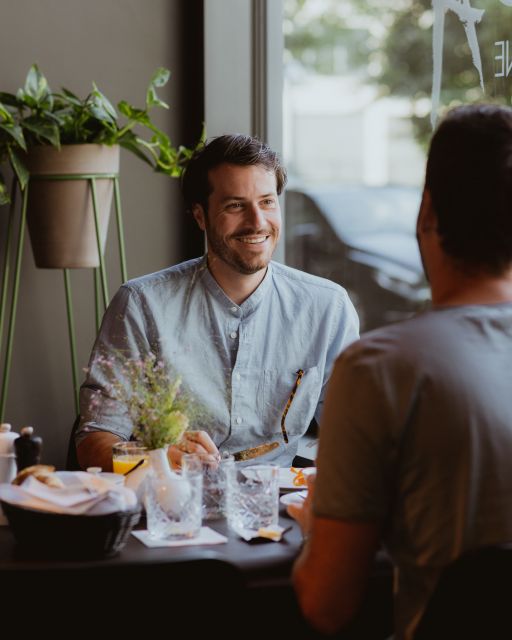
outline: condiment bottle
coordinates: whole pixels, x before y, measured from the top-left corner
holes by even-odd
[[[7,423],[2,423],[0,426],[0,483],[10,483],[16,475],[16,460],[14,450],[14,441],[19,435],[18,433],[11,431],[11,425]]]
[[[27,467],[39,464],[41,459],[42,443],[41,437],[33,436],[33,427],[29,426],[25,426],[20,431],[21,435],[16,439],[14,441],[14,447],[16,456],[16,460],[18,472]]]

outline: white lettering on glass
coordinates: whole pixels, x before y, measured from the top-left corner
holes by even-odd
[[[495,77],[504,77],[505,73],[505,55],[504,51],[505,47],[505,43],[504,41],[500,41],[498,42],[494,42],[495,46],[501,47],[501,55],[497,55],[494,59],[497,61],[501,61],[501,71],[495,73]],[[507,44],[508,46],[508,41]]]
[[[501,61],[501,68],[495,72],[495,77],[507,77],[511,74],[512,70],[512,62],[510,58],[510,45],[509,41],[498,41],[500,42],[495,42],[495,46],[500,47],[501,51],[500,55],[494,56],[496,61]]]
[[[476,31],[476,24],[480,22],[485,11],[473,8],[470,4],[470,0],[431,0],[434,13],[433,36],[433,77],[431,122],[433,128],[436,122],[440,99],[442,71],[442,64],[444,37],[444,30],[445,16],[448,11],[453,11],[457,16],[463,25],[472,57],[472,61],[479,74],[480,86],[484,90],[481,56]],[[505,5],[512,6],[512,0],[501,0]]]

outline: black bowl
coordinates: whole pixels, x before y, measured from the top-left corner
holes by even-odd
[[[17,543],[27,552],[47,556],[73,559],[103,557],[116,554],[124,545],[133,527],[138,523],[140,516],[140,508],[101,515],[75,515],[52,513],[23,507],[0,501],[3,510]]]

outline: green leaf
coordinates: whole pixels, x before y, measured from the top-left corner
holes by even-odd
[[[32,109],[36,109],[38,105],[35,99],[29,95],[25,93],[23,89],[19,88],[16,95],[18,102],[23,104],[27,106]]]
[[[117,106],[120,113],[125,116],[129,118],[131,117],[131,112],[132,114],[133,107],[123,100],[119,102]]]
[[[64,96],[72,102],[75,102],[82,105],[82,101],[74,93],[67,89],[63,87],[61,90],[63,94],[56,94],[58,95],[62,95]]]
[[[197,148],[202,145],[206,142],[207,136],[206,122],[203,121],[202,125],[202,129],[199,142],[196,146],[196,148]]]
[[[27,150],[22,128],[20,125],[15,124],[0,124],[0,128],[11,136],[22,149],[26,151]]]
[[[160,99],[159,99],[153,86],[149,86],[147,91],[146,98],[146,104],[148,109],[154,106],[157,106],[168,109],[169,105]]]
[[[25,83],[24,90],[25,95],[30,97],[39,105],[48,98],[51,93],[45,76],[39,71],[38,67],[35,63],[29,70]]]
[[[4,106],[0,101],[0,120],[5,123],[10,124],[14,124],[14,119],[11,113]]]
[[[22,127],[33,133],[40,139],[45,140],[56,147],[60,147],[60,133],[59,128],[56,123],[49,121],[41,121],[41,119],[36,116],[32,116],[26,119],[22,122]]]
[[[193,156],[194,150],[180,145],[178,149],[178,156],[184,160],[188,160]]]
[[[149,126],[150,120],[146,110],[142,110],[134,107],[125,101],[121,101],[118,105],[118,107],[122,115],[126,116],[127,118],[145,126]]]
[[[94,91],[91,94],[89,108],[96,118],[102,121],[106,121],[114,124],[116,123],[117,115],[115,109],[111,103],[98,89],[94,83],[93,84]]]
[[[154,73],[150,81],[150,85],[154,85],[156,87],[161,87],[165,85],[168,81],[170,77],[170,71],[167,69],[162,67],[158,67]]]
[[[62,126],[66,121],[66,116],[69,117],[65,112],[61,111],[59,112],[45,112],[45,116],[49,121],[53,122],[58,126]]]
[[[28,182],[29,177],[29,173],[27,169],[22,161],[16,153],[9,146],[9,156],[11,163],[19,182],[22,191],[24,190]]]
[[[94,102],[90,102],[88,106],[88,111],[91,117],[102,123],[106,126],[114,126],[115,122],[108,113],[103,107],[103,106]]]
[[[40,103],[38,108],[46,110],[50,113],[53,108],[54,104],[54,99],[53,94],[49,93],[48,93],[46,97]]]
[[[154,106],[159,106],[163,108],[169,108],[168,104],[160,100],[156,92],[156,88],[164,86],[167,82],[170,76],[170,70],[163,68],[158,68],[155,72],[152,77],[146,93],[146,105],[148,109]]]
[[[16,95],[9,93],[4,92],[0,92],[0,102],[5,104],[6,105],[18,108],[20,105]]]
[[[145,147],[139,143],[139,139],[131,131],[127,131],[118,141],[119,145],[135,154],[137,157],[148,164],[153,167],[153,163],[144,151]]]

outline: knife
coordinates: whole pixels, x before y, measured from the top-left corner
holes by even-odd
[[[241,450],[232,454],[236,462],[243,461],[255,458],[266,454],[279,446],[279,442],[273,442],[264,444],[251,448]]]

